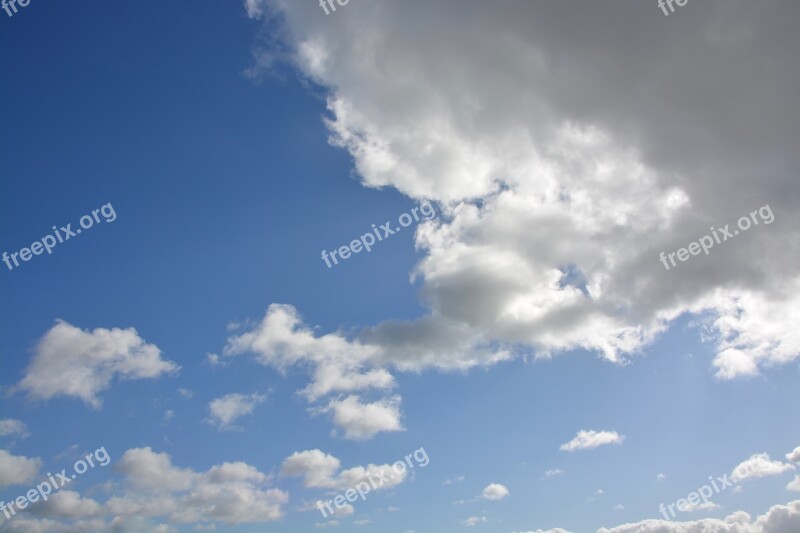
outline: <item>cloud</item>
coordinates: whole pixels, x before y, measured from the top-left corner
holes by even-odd
[[[800,136],[800,112],[789,89],[798,83],[797,74],[780,67],[792,62],[793,29],[780,22],[800,8],[788,0],[778,0],[765,10],[741,2],[707,2],[696,9],[687,38],[676,42],[672,30],[640,6],[584,5],[574,0],[550,4],[521,2],[499,11],[487,2],[447,0],[410,6],[377,1],[378,8],[348,11],[347,17],[320,17],[317,5],[275,0],[289,56],[302,75],[327,90],[331,143],[352,155],[356,172],[366,187],[392,187],[411,198],[438,201],[444,216],[418,226],[415,243],[423,258],[412,273],[420,286],[425,315],[412,321],[389,321],[365,328],[354,338],[354,349],[372,348],[378,359],[399,369],[458,368],[492,364],[520,355],[544,357],[575,349],[591,350],[619,364],[643,350],[679,316],[692,313],[704,323],[716,353],[711,369],[720,380],[751,376],[800,357],[800,268],[796,261],[800,221],[800,183],[791,169],[800,168],[800,156],[788,140]],[[661,251],[673,251],[768,204],[776,217],[668,272],[657,259]],[[248,12],[261,17],[267,3],[249,1]],[[267,50],[256,64],[273,65],[275,50]],[[642,32],[615,32],[616,26],[642,28]]]
[[[711,510],[720,508],[721,507],[713,502],[707,501],[709,502],[697,502],[699,503],[686,502],[684,506],[683,504],[677,507],[680,512],[694,512],[707,510]]]
[[[665,480],[667,476],[665,474],[661,473],[660,472],[657,476],[657,481],[661,481]]]
[[[560,469],[553,469],[549,470],[545,470],[545,476],[549,478],[564,474],[564,471]]]
[[[784,505],[775,505],[765,514],[752,521],[750,515],[744,512],[733,513],[723,520],[717,519],[706,519],[684,522],[657,520],[652,519],[639,522],[626,524],[610,528],[600,528],[597,533],[701,533],[705,532],[724,533],[793,533],[800,530],[800,500]]]
[[[793,451],[786,454],[786,459],[791,462],[796,463],[800,463],[800,447],[796,447]]]
[[[746,479],[766,477],[780,474],[796,469],[793,465],[771,460],[768,454],[764,453],[759,453],[752,456],[735,467],[731,475],[732,479],[737,483]]]
[[[326,489],[343,491],[355,487],[358,483],[371,480],[370,487],[376,490],[385,489],[398,485],[405,481],[407,474],[405,470],[396,470],[389,464],[378,465],[370,464],[365,467],[359,466],[340,471],[341,461],[337,458],[316,449],[293,453],[283,461],[280,472],[282,476],[293,477],[302,477],[304,486],[308,488]]]
[[[38,516],[53,519],[71,519],[90,518],[97,517],[101,515],[102,506],[97,502],[89,498],[83,498],[79,493],[69,490],[61,490],[52,494],[47,501],[41,501],[35,504],[31,505],[29,512]]]
[[[615,431],[608,431],[580,430],[577,434],[571,441],[560,446],[561,451],[575,452],[573,451],[592,449],[603,445],[614,444],[620,444],[624,441],[625,437],[619,434]]]
[[[521,533],[570,533],[570,532],[561,528],[553,528],[555,529],[544,530],[538,529],[534,531],[520,532]]]
[[[242,417],[253,413],[257,405],[265,401],[265,396],[253,393],[248,395],[235,393],[212,400],[209,404],[210,418],[208,422],[215,425],[220,429],[230,429],[235,421]]]
[[[509,491],[503,484],[492,483],[483,489],[482,493],[482,497],[485,499],[495,501],[503,499],[509,495]]]
[[[260,364],[273,367],[282,372],[293,366],[308,368],[312,378],[311,382],[299,392],[311,403],[333,394],[371,390],[386,391],[395,387],[394,377],[385,369],[372,367],[376,359],[377,350],[345,337],[337,333],[318,336],[306,326],[296,309],[289,305],[271,304],[262,321],[250,330],[229,338],[223,353],[228,357],[245,353],[253,353]],[[343,399],[331,400],[327,405],[312,410],[316,412],[332,412],[334,423],[345,430],[346,438],[360,440],[369,438],[382,431],[402,431],[399,409],[400,397],[395,395],[373,403],[361,403],[358,395],[351,395]]]
[[[465,480],[466,478],[465,476],[461,475],[462,476],[457,476],[451,479],[448,479],[442,482],[443,485],[450,485],[455,483],[459,483]]]
[[[795,476],[794,480],[787,484],[787,490],[800,492],[800,475],[796,475],[798,476]]]
[[[127,380],[150,379],[179,371],[179,365],[161,358],[161,351],[155,345],[146,343],[133,328],[125,329],[110,329],[98,328],[90,332],[79,329],[63,321],[59,320],[39,341],[23,378],[16,387],[27,392],[31,398],[47,400],[60,395],[79,398],[92,407],[99,408],[102,402],[98,395],[109,388],[114,379]]]
[[[486,517],[469,517],[463,521],[463,525],[464,525],[468,527],[473,527],[481,523],[483,523],[487,522],[487,521]]]
[[[13,485],[21,485],[33,483],[42,465],[42,461],[38,458],[29,458],[22,456],[17,456],[10,454],[7,450],[0,449],[0,490]]]
[[[212,467],[204,473],[174,466],[168,454],[154,452],[150,447],[127,450],[115,466],[124,475],[128,490],[124,495],[111,497],[103,508],[110,515],[141,516],[150,518],[165,517],[171,522],[181,524],[208,523],[220,522],[228,525],[269,522],[280,519],[283,515],[282,506],[288,503],[289,495],[278,489],[268,487],[272,478],[244,462],[224,463]]]
[[[14,419],[0,419],[0,437],[13,437],[24,438],[30,435],[27,426],[21,421]]]
[[[327,407],[320,410],[322,412],[332,412],[332,418],[335,425],[345,431],[345,438],[353,440],[364,440],[369,439],[380,432],[390,432],[403,431],[399,406],[401,400],[399,396],[394,396],[371,403],[361,403],[359,396],[349,396],[343,399],[331,401]]]

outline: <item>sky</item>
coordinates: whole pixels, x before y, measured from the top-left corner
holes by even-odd
[[[0,532],[133,533],[337,531],[419,533],[797,533],[800,529],[800,150],[799,4],[791,0],[690,0],[684,6],[637,0],[447,0],[425,1],[207,0],[160,2],[5,2],[0,10],[0,340]]]

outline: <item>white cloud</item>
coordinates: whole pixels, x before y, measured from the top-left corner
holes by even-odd
[[[345,431],[344,437],[353,440],[364,440],[369,439],[380,432],[390,432],[403,431],[399,406],[401,400],[399,396],[394,396],[371,403],[361,403],[359,396],[349,396],[341,400],[332,400],[326,408],[319,409],[323,412],[332,412],[332,419],[335,425]]]
[[[312,403],[334,393],[348,393],[367,390],[387,391],[395,386],[394,378],[386,369],[371,368],[377,353],[376,349],[348,339],[338,333],[318,336],[305,325],[293,306],[273,304],[269,308],[263,320],[252,329],[229,339],[224,351],[226,357],[249,352],[254,353],[259,363],[284,371],[289,367],[297,365],[312,369],[312,381],[299,393]],[[344,399],[331,400],[326,407],[316,408],[315,412],[333,412],[334,423],[345,430],[346,439],[367,439],[382,431],[402,431],[399,409],[400,397],[395,395],[373,403],[361,403],[358,396],[351,395]]]
[[[786,454],[786,459],[791,462],[796,463],[800,463],[800,446],[796,448],[793,451]]]
[[[738,482],[746,479],[766,477],[768,476],[779,475],[783,473],[794,469],[793,465],[771,460],[768,454],[764,453],[752,455],[749,459],[745,460],[734,468],[731,476],[734,481]]]
[[[775,505],[765,514],[752,521],[750,515],[741,511],[730,515],[723,520],[717,519],[705,519],[694,521],[681,522],[650,519],[635,523],[626,524],[610,528],[600,528],[597,533],[739,533],[794,533],[800,530],[800,500],[784,505]]]
[[[175,363],[161,359],[161,352],[156,345],[146,343],[133,328],[125,329],[111,329],[97,328],[89,333],[59,320],[39,341],[23,378],[16,387],[25,391],[33,398],[47,400],[60,395],[75,397],[98,409],[102,403],[98,394],[108,389],[115,378],[122,380],[150,379],[178,371],[179,367]]]
[[[798,241],[800,184],[789,169],[800,168],[800,157],[786,139],[797,138],[800,115],[789,92],[758,88],[792,86],[782,65],[793,61],[789,46],[776,51],[760,36],[793,42],[792,30],[776,23],[781,9],[752,11],[743,1],[733,6],[705,3],[692,19],[707,30],[675,42],[668,25],[658,25],[640,9],[592,4],[564,16],[567,6],[521,2],[500,11],[488,2],[378,3],[379,8],[348,12],[347,17],[320,17],[317,5],[276,0],[292,61],[305,76],[328,90],[330,142],[350,152],[358,175],[367,187],[393,187],[411,198],[439,201],[444,215],[417,228],[416,245],[425,256],[414,271],[428,312],[420,320],[384,322],[359,333],[354,349],[372,348],[380,360],[401,369],[460,368],[497,362],[519,354],[546,356],[573,349],[589,349],[617,363],[639,352],[685,312],[707,319],[716,353],[712,367],[721,380],[750,375],[800,357],[800,269],[787,242]],[[777,223],[760,225],[667,273],[659,262],[658,253],[679,248],[767,203],[773,208]],[[595,21],[604,16],[626,26],[648,25],[641,33],[598,32]],[[732,33],[752,35],[752,45],[728,50]],[[262,16],[267,3],[251,0],[246,5],[251,16]],[[771,146],[770,158],[763,158],[759,146]],[[704,103],[712,98],[721,104],[711,111]],[[697,52],[685,62],[686,47]]]
[[[492,483],[485,487],[482,492],[482,496],[484,499],[491,500],[495,501],[503,499],[509,495],[509,491],[503,484]]]
[[[254,393],[249,395],[234,393],[212,400],[209,404],[210,417],[209,422],[215,425],[220,429],[230,429],[235,421],[242,417],[253,413],[257,405],[265,401],[265,396]]]
[[[553,469],[549,470],[545,470],[545,476],[549,478],[564,474],[564,471],[560,469]]]
[[[661,481],[665,480],[667,476],[665,474],[661,473],[660,472],[657,476],[657,481]]]
[[[624,441],[625,437],[619,434],[615,431],[608,431],[580,430],[572,440],[560,446],[560,450],[571,452],[579,450],[583,450],[592,449],[603,445],[614,444],[620,444]]]
[[[194,396],[194,392],[192,390],[183,388],[178,388],[178,392],[181,397],[185,399],[190,399]]]
[[[466,478],[465,476],[461,475],[459,476],[453,477],[455,478],[445,480],[442,484],[445,485],[450,485],[455,483],[459,483],[465,480]]]
[[[23,438],[29,436],[29,432],[27,426],[21,421],[14,419],[0,419],[0,437],[7,437],[7,436]]]
[[[7,450],[0,449],[0,490],[13,485],[20,485],[32,483],[35,479],[38,472],[42,465],[42,461],[38,458],[29,458],[22,456],[17,456],[10,454]]]
[[[283,516],[282,506],[288,502],[288,494],[278,489],[268,487],[272,478],[243,462],[225,463],[214,466],[203,473],[174,466],[168,454],[154,452],[150,447],[127,450],[114,467],[125,475],[128,491],[121,496],[112,496],[104,506],[104,512],[111,515],[140,516],[151,518],[166,517],[171,523],[186,524],[222,522],[229,525],[275,521]]]
[[[315,449],[294,453],[283,461],[281,468],[281,476],[302,477],[304,486],[308,488],[343,490],[354,488],[358,483],[367,482],[375,490],[386,489],[401,484],[407,478],[407,470],[395,469],[391,465],[387,464],[378,465],[370,464],[365,467],[359,466],[340,471],[341,462],[338,458]]]
[[[788,483],[786,489],[792,491],[796,491],[800,492],[800,475],[796,475],[798,476],[795,476],[794,480]]]
[[[720,508],[721,507],[713,502],[703,502],[693,503],[687,501],[684,505],[683,502],[677,507],[680,512],[694,512],[707,510],[711,510]]]
[[[486,517],[469,517],[463,521],[463,525],[467,526],[468,527],[473,527],[479,524],[487,522],[487,521]]]
[[[30,513],[47,518],[54,519],[70,519],[91,518],[100,516],[102,507],[99,503],[89,498],[83,498],[79,493],[65,489],[52,494],[47,501],[40,501],[30,507]]]

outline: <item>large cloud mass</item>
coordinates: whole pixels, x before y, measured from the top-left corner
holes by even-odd
[[[756,374],[765,368],[795,360],[800,352],[800,268],[798,264],[800,157],[793,140],[800,138],[800,112],[796,103],[797,69],[787,69],[797,52],[794,21],[800,16],[800,4],[789,1],[712,0],[692,6],[692,17],[671,17],[667,25],[654,6],[631,0],[613,3],[507,1],[502,8],[477,0],[429,2],[370,2],[327,17],[314,3],[247,0],[248,13],[255,18],[281,13],[288,57],[306,77],[327,88],[331,142],[349,151],[365,186],[391,186],[411,197],[439,201],[445,217],[419,226],[416,245],[426,254],[413,273],[422,283],[427,315],[413,322],[384,322],[361,332],[354,357],[370,356],[401,368],[461,368],[498,361],[523,352],[541,356],[582,347],[617,362],[642,349],[682,313],[696,313],[706,320],[717,350],[712,369],[721,380]],[[760,224],[667,271],[659,260],[660,252],[674,252],[705,235],[752,213]],[[256,65],[274,65],[276,50],[264,50]]]

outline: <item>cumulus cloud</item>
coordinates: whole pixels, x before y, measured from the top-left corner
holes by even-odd
[[[17,387],[33,398],[47,400],[57,396],[69,396],[79,398],[92,407],[99,408],[102,404],[99,394],[110,387],[114,379],[125,380],[151,379],[166,374],[175,372],[180,368],[175,363],[162,359],[161,352],[157,346],[145,342],[134,329],[110,329],[98,328],[92,331],[85,331],[60,320],[41,338],[35,348],[33,357]]]
[[[620,444],[624,441],[625,437],[619,434],[615,431],[608,431],[580,430],[572,440],[560,446],[561,451],[575,452],[573,451],[592,449],[603,445],[614,444]]]
[[[320,411],[332,413],[332,419],[335,425],[345,431],[344,437],[353,440],[364,440],[369,439],[380,432],[390,432],[403,431],[399,406],[400,402],[400,396],[392,396],[373,403],[361,403],[359,396],[349,396],[343,399],[331,401],[328,406]]]
[[[13,455],[6,450],[0,449],[0,490],[13,485],[20,485],[32,483],[35,480],[36,476],[42,465],[42,461],[38,458],[29,458],[22,456],[17,456]]]
[[[235,421],[242,417],[253,413],[257,405],[265,401],[265,396],[253,393],[249,395],[234,393],[212,400],[209,404],[210,417],[209,422],[221,429],[230,429]]]
[[[800,530],[800,500],[784,505],[775,505],[766,513],[753,521],[747,513],[741,511],[730,515],[723,520],[717,519],[705,519],[694,521],[681,522],[650,519],[635,523],[631,523],[609,528],[600,528],[597,533],[743,533],[791,533]]]
[[[354,360],[367,353],[400,369],[457,368],[491,364],[522,354],[544,357],[576,348],[595,351],[610,361],[621,362],[645,348],[679,316],[690,312],[705,322],[717,354],[710,368],[720,380],[752,375],[800,357],[800,268],[796,261],[800,231],[800,183],[791,169],[800,168],[800,156],[788,140],[800,136],[800,114],[790,89],[797,84],[796,74],[780,67],[793,61],[794,28],[783,22],[800,10],[791,0],[777,0],[761,10],[746,2],[702,2],[691,19],[665,25],[646,5],[587,5],[576,0],[554,3],[516,2],[501,10],[478,0],[421,3],[373,2],[374,8],[349,11],[347,17],[321,17],[317,5],[278,0],[269,4],[279,14],[288,55],[301,74],[327,89],[331,142],[349,152],[362,182],[369,187],[393,187],[411,198],[438,201],[444,216],[418,226],[415,243],[424,256],[414,271],[427,312],[415,321],[389,321],[365,328],[353,342]],[[667,272],[658,260],[659,252],[675,250],[768,204],[774,218],[692,260]],[[265,1],[247,0],[248,14],[261,17],[269,7]]]
[[[545,471],[545,476],[548,478],[553,477],[564,474],[564,471],[560,469],[551,469]]]
[[[509,491],[503,484],[492,483],[483,489],[482,493],[482,497],[485,499],[495,501],[503,499],[509,495]]]
[[[769,455],[765,453],[759,453],[752,456],[735,467],[732,472],[731,477],[734,481],[739,482],[747,479],[764,477],[777,475],[796,469],[793,465],[770,459]]]
[[[800,447],[796,447],[793,451],[786,454],[786,459],[791,462],[796,463],[800,463]]]
[[[368,390],[385,391],[395,387],[394,377],[385,369],[372,367],[376,359],[377,350],[337,333],[317,336],[312,329],[306,326],[294,306],[273,304],[269,306],[264,319],[252,329],[229,339],[224,351],[227,357],[244,353],[253,353],[259,363],[284,371],[293,365],[308,368],[312,381],[299,393],[311,403],[337,393],[349,393]],[[382,431],[402,431],[399,408],[401,397],[394,395],[372,403],[362,403],[358,395],[352,394],[346,397],[331,400],[325,405],[312,409],[313,412],[331,412],[334,423],[345,431],[345,438],[358,440],[367,439]]]
[[[400,484],[405,481],[407,474],[405,469],[394,469],[392,465],[386,464],[380,465],[370,464],[365,467],[357,466],[344,470],[340,470],[341,463],[338,458],[316,449],[294,453],[285,459],[281,467],[281,475],[291,477],[301,477],[305,487],[310,488],[338,490],[345,490],[355,487],[358,483],[372,480],[369,485],[377,490],[389,488]]]
[[[125,477],[127,490],[123,495],[110,498],[105,504],[104,511],[109,515],[138,516],[149,518],[165,517],[170,523],[189,524],[223,523],[228,525],[269,522],[280,519],[283,515],[282,507],[288,502],[289,496],[285,491],[270,487],[271,478],[254,467],[242,462],[224,463],[212,467],[203,473],[173,465],[169,455],[155,452],[148,447],[127,450],[115,466]]]
[[[798,476],[795,476],[794,480],[788,483],[786,489],[787,487],[787,490],[800,492],[800,475],[796,475]]]
[[[23,438],[29,436],[29,432],[27,426],[21,421],[14,419],[0,419],[0,437],[14,437]]]

